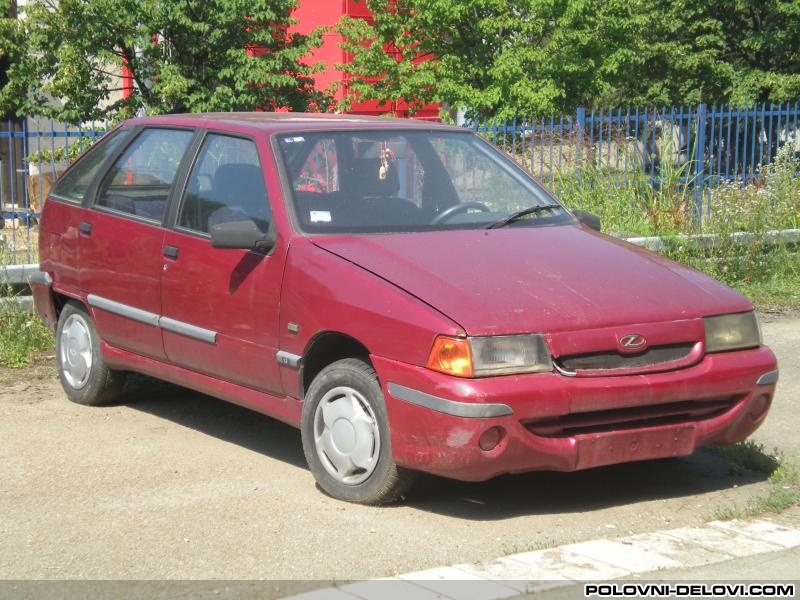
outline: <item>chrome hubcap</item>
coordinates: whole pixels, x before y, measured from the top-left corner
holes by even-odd
[[[60,334],[60,363],[62,372],[66,381],[72,388],[80,389],[86,385],[92,368],[92,343],[88,325],[83,317],[73,313],[66,320]]]
[[[348,485],[357,485],[368,479],[376,467],[380,451],[380,436],[377,420],[371,407],[362,394],[350,387],[342,386],[328,391],[317,406],[314,419],[314,437],[317,454],[327,472],[337,480]]]

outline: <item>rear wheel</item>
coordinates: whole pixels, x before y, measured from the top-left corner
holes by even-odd
[[[352,502],[375,505],[391,502],[399,498],[413,483],[415,473],[397,466],[392,460],[384,397],[372,366],[359,359],[344,359],[333,363],[322,370],[310,385],[304,402],[301,429],[304,452],[311,471],[321,489],[333,497]]]
[[[83,306],[75,302],[69,302],[64,307],[60,314],[56,331],[56,356],[60,381],[69,399],[74,402],[85,405],[101,405],[113,403],[120,395],[127,373],[110,369],[105,366],[99,351],[99,338],[89,315]]]

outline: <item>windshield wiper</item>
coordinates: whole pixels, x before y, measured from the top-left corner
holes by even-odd
[[[563,210],[562,206],[558,204],[549,204],[543,205],[533,206],[513,213],[506,217],[487,226],[486,229],[491,229],[503,227],[520,219],[526,216],[548,210],[558,209]]]

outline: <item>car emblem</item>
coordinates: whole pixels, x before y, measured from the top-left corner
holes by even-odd
[[[647,346],[647,341],[641,334],[628,334],[619,338],[618,342],[620,350],[624,352],[630,352],[642,350]]]

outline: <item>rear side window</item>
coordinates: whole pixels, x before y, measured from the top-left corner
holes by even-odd
[[[205,140],[188,181],[185,197],[178,218],[178,227],[201,233],[209,233],[214,225],[230,222],[252,220],[264,234],[269,229],[270,211],[264,178],[255,143],[247,139],[210,133]]]
[[[99,188],[96,204],[125,213],[160,222],[165,214],[167,202],[179,165],[193,135],[193,131],[161,129],[145,129],[131,144],[119,158],[111,169],[105,176]]]
[[[322,138],[314,143],[314,145],[303,162],[299,166],[296,173],[293,173],[292,183],[294,191],[324,193],[335,192],[339,191],[338,163],[335,143],[332,138]],[[295,140],[302,139],[296,137],[287,139]]]
[[[131,130],[118,130],[101,139],[78,163],[63,176],[53,190],[52,194],[60,198],[77,202],[82,202],[88,189],[109,157],[116,153],[129,137]]]

